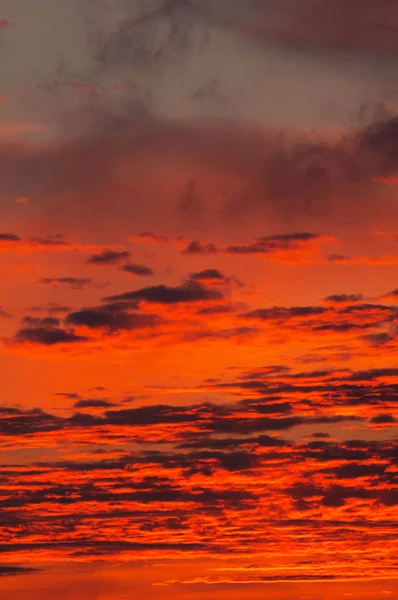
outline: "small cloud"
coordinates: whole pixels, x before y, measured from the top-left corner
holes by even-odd
[[[31,237],[29,241],[32,244],[36,246],[65,246],[71,244],[65,238],[62,234],[58,233],[42,237]]]
[[[39,284],[50,285],[57,287],[61,285],[69,285],[72,289],[79,290],[92,284],[91,278],[62,277],[56,278],[43,278],[38,281]]]
[[[362,294],[335,294],[333,295],[327,296],[324,300],[325,302],[333,304],[340,304],[360,302],[364,299]]]
[[[128,259],[130,256],[130,252],[126,251],[114,251],[109,249],[105,249],[100,253],[92,255],[87,259],[87,264],[104,265],[110,265],[117,264],[122,261]]]
[[[16,334],[12,341],[17,344],[29,343],[47,346],[52,346],[58,344],[68,344],[86,340],[86,338],[77,335],[71,330],[66,330],[61,328],[59,319],[53,317],[39,318],[27,316],[23,320],[23,326]]]
[[[197,281],[225,281],[226,279],[224,275],[217,269],[206,269],[196,273],[191,273],[191,279]]]
[[[24,575],[31,574],[37,572],[37,569],[24,567],[15,566],[7,565],[0,565],[0,577],[11,576]],[[1,21],[0,23],[0,28],[1,26]]]
[[[168,304],[172,304],[220,300],[224,298],[221,292],[207,288],[201,284],[195,281],[189,280],[179,286],[173,287],[162,285],[144,288],[135,291],[109,297],[104,300],[109,301],[128,301],[139,302],[143,301],[149,303]]]
[[[75,408],[106,408],[114,406],[114,403],[110,402],[106,400],[98,399],[85,399],[81,400],[78,400],[74,405]]]
[[[350,258],[344,255],[338,254],[330,254],[328,258],[329,261],[332,262],[337,262],[346,263],[350,261]]]
[[[125,265],[121,267],[121,270],[132,275],[141,276],[152,276],[154,273],[152,269],[144,265],[130,264]]]
[[[19,242],[21,241],[20,237],[14,234],[10,233],[0,233],[0,243],[1,241],[12,242]]]
[[[212,243],[204,243],[200,241],[193,241],[180,253],[187,255],[214,254],[218,252],[217,247]]]

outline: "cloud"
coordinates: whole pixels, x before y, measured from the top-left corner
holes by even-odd
[[[30,237],[29,242],[34,246],[55,246],[53,247],[62,246],[68,246],[72,243],[65,239],[64,234],[52,234],[54,235],[49,235],[45,237]]]
[[[187,241],[182,238],[172,239],[152,234],[148,236],[144,234],[145,241],[151,243],[163,243],[182,247],[180,254],[185,255],[211,255],[216,254],[239,255],[257,255],[276,262],[322,262],[326,260],[321,253],[322,245],[339,243],[335,237],[306,232],[293,232],[295,233],[278,234],[261,237],[245,243],[224,246],[198,240]],[[140,236],[134,236],[131,241],[140,241]]]
[[[130,252],[126,251],[115,251],[107,249],[97,254],[92,255],[87,259],[87,263],[97,265],[112,265],[117,264],[125,260],[130,258]]]
[[[319,332],[336,332],[345,333],[356,330],[360,331],[390,325],[395,318],[394,308],[381,304],[360,303],[355,300],[354,304],[345,304],[341,302],[331,303],[329,307],[317,306],[275,307],[253,310],[242,314],[239,318],[268,322],[280,325],[289,324],[298,332],[300,328],[309,329],[314,333]]]
[[[25,326],[18,330],[15,335],[10,341],[11,344],[20,344],[29,343],[38,344],[46,346],[53,346],[59,344],[68,344],[86,341],[85,337],[78,335],[72,330],[65,330],[60,327],[60,320],[52,317],[40,318],[28,317],[24,318],[23,322]]]
[[[348,304],[356,302],[362,302],[364,298],[362,294],[335,294],[326,297],[324,299],[326,303],[337,304]]]
[[[182,254],[189,255],[212,254],[216,254],[218,251],[217,247],[211,243],[204,243],[200,241],[193,241],[188,244],[186,248],[181,251]]]
[[[34,568],[25,567],[8,565],[0,565],[0,577],[25,575],[32,574],[38,572],[38,570]],[[0,20],[0,27],[2,26],[2,22]]]
[[[352,371],[348,369],[300,371],[278,364],[245,371],[234,369],[187,390],[218,399],[215,403],[201,401],[188,405],[156,402],[158,397],[172,390],[149,388],[153,396],[147,404],[127,409],[107,399],[70,397],[76,404],[59,415],[45,410],[0,407],[0,449],[38,448],[46,456],[29,464],[2,466],[1,522],[7,529],[7,543],[2,543],[1,551],[22,558],[28,550],[31,562],[67,560],[97,561],[101,556],[115,560],[133,560],[144,552],[170,559],[170,552],[209,559],[215,554],[228,555],[233,563],[248,547],[247,531],[249,526],[251,555],[285,550],[293,536],[305,540],[307,556],[318,556],[322,548],[338,547],[341,533],[351,542],[347,550],[348,576],[355,578],[351,552],[362,547],[364,536],[373,550],[389,544],[394,535],[391,514],[397,500],[393,486],[396,445],[393,439],[371,439],[369,418],[380,414],[386,395],[395,403],[397,371],[396,367]],[[311,578],[337,577],[344,561],[339,553],[337,562],[323,561],[311,564]],[[361,575],[377,576],[379,565],[360,563]],[[318,431],[324,425],[332,428],[335,440]],[[308,571],[308,564],[294,563],[301,575]],[[122,535],[115,543],[110,534],[116,526]],[[262,562],[249,557],[253,569],[264,567]],[[380,567],[384,577],[391,566],[385,562]],[[267,565],[267,578],[275,575],[272,565]],[[293,548],[295,560],[301,550]],[[264,526],[270,535],[264,537]]]
[[[349,465],[345,465],[329,469],[322,470],[323,472],[328,474],[332,474],[338,479],[356,479],[366,477],[372,478],[375,476],[379,476],[383,475],[388,465],[386,464],[366,464],[350,463]]]
[[[394,301],[398,301],[398,288],[389,292],[381,297],[383,299],[385,299]]]
[[[369,124],[359,125],[336,141],[288,132],[276,133],[265,127],[253,127],[243,123],[218,120],[173,120],[151,114],[143,116],[133,94],[126,99],[126,105],[104,106],[89,103],[74,114],[66,139],[55,144],[48,142],[29,147],[16,142],[11,146],[2,144],[0,149],[3,192],[14,197],[27,196],[43,210],[55,204],[58,210],[50,212],[55,227],[69,227],[75,222],[78,209],[82,225],[93,218],[102,228],[111,197],[113,218],[128,236],[128,223],[134,214],[137,227],[162,226],[175,216],[175,198],[189,177],[200,180],[204,228],[221,220],[227,225],[258,216],[291,222],[310,216],[320,222],[345,223],[360,212],[362,219],[378,219],[385,214],[395,214],[396,208],[386,179],[395,176],[394,141],[396,134],[396,117],[393,113],[377,114]],[[185,250],[189,254],[218,251],[215,245],[193,240]],[[143,195],[138,217],[134,198]],[[223,192],[214,198],[214,191],[221,183]],[[19,175],[22,170],[27,173],[22,185]],[[165,164],[172,177],[165,179]],[[126,170],[125,164],[132,164],[131,169]],[[70,202],[64,202],[66,194]]]
[[[106,400],[98,399],[81,399],[83,400],[78,400],[74,405],[74,407],[78,409],[91,408],[108,408],[114,405],[112,402]]]
[[[341,360],[360,346],[366,354],[368,346],[392,348],[396,340],[395,332],[396,308],[392,305],[367,301],[359,294],[354,295],[338,294],[327,297],[321,305],[299,306],[272,306],[253,308],[239,301],[234,301],[233,294],[240,291],[244,284],[233,277],[226,277],[220,269],[208,268],[190,274],[186,280],[176,286],[158,285],[145,287],[104,297],[98,304],[74,309],[49,305],[31,309],[47,312],[49,316],[38,317],[28,316],[24,318],[23,326],[13,337],[3,338],[6,347],[13,348],[28,342],[45,346],[60,344],[64,341],[83,342],[81,350],[85,352],[101,349],[106,345],[118,349],[127,344],[134,349],[143,337],[149,345],[166,344],[172,346],[194,342],[213,344],[234,340],[239,344],[255,347],[261,338],[261,344],[282,345],[294,337],[295,343],[319,346],[319,336],[332,340],[338,336],[344,341],[344,353],[341,346],[333,355],[336,360]],[[43,283],[66,284],[81,288],[90,278],[44,278]],[[317,361],[326,359],[328,347],[321,353],[317,353]],[[63,320],[54,316],[67,312]],[[308,357],[314,357],[315,353],[307,353]],[[122,332],[132,332],[129,337]],[[62,354],[67,350],[61,347]],[[149,311],[149,304],[154,308]]]
[[[16,235],[11,233],[0,233],[0,242],[19,242],[20,240],[19,236]]]
[[[225,282],[226,280],[225,276],[217,269],[205,269],[205,270],[191,274],[190,278],[194,281],[198,281],[211,282],[215,281],[218,282]]]
[[[297,232],[286,234],[279,234],[261,237],[247,243],[222,247],[208,242],[192,241],[180,252],[185,255],[204,254],[213,254],[220,253],[232,255],[258,255],[271,260],[286,262],[300,262],[322,260],[320,252],[320,248],[322,244],[336,242],[331,236],[322,236],[314,233],[304,232]]]
[[[196,302],[220,300],[223,299],[223,294],[219,291],[207,288],[199,283],[189,280],[179,286],[172,287],[164,285],[155,286],[144,288],[134,291],[112,296],[105,298],[106,301],[143,301],[149,303],[172,304]]]
[[[398,118],[394,115],[382,110],[380,116],[376,115],[371,123],[335,142],[319,141],[304,138],[289,139],[287,135],[273,140],[271,135],[268,139],[268,144],[264,145],[263,166],[239,198],[231,202],[230,210],[235,217],[249,213],[253,214],[271,207],[278,213],[288,219],[305,214],[320,217],[328,215],[339,221],[345,210],[346,217],[353,216],[361,203],[365,211],[364,215],[373,212],[378,194],[389,206],[391,201],[382,180],[395,175],[394,163],[397,153],[396,143]]]
[[[398,54],[397,31],[398,12],[396,6],[389,0],[383,0],[376,5],[372,0],[352,0],[348,9],[344,0],[331,0],[323,11],[319,11],[319,0],[288,0],[282,3],[275,0],[249,0],[247,8],[247,16],[238,21],[226,20],[225,24],[261,43],[279,43],[295,49],[310,50],[339,56],[342,51],[356,53],[380,52]]]
[[[93,252],[101,254],[105,251],[110,250],[100,245],[69,240],[64,235],[59,233],[36,237],[32,236],[28,238],[22,239],[17,235],[10,233],[0,233],[0,250],[3,249],[8,252],[14,252],[17,254],[23,254],[28,255],[33,253],[51,253],[55,255],[61,253],[69,253],[78,252],[84,254],[89,254]]]
[[[97,10],[92,16],[88,10],[86,22],[89,42],[89,48],[100,72],[106,72],[113,68],[128,67],[148,72],[179,62],[188,55],[195,53],[206,46],[208,41],[208,33],[206,23],[202,16],[202,12],[197,3],[185,0],[150,0],[145,3],[134,3],[125,8],[123,16],[113,29],[109,27],[110,15]],[[94,31],[91,30],[94,23]]]
[[[67,344],[84,341],[86,338],[77,335],[72,331],[68,331],[55,327],[49,328],[47,329],[43,327],[37,327],[33,328],[24,328],[19,330],[16,334],[14,340],[17,343],[24,343],[28,342],[48,346],[67,343]]]
[[[160,324],[161,320],[158,316],[149,314],[132,313],[115,307],[108,307],[103,307],[87,308],[69,314],[66,319],[66,324],[80,327],[83,326],[92,329],[106,329],[112,332],[127,330],[129,331],[140,329],[152,328]]]
[[[132,275],[143,276],[151,276],[154,274],[153,270],[149,267],[143,265],[139,265],[130,263],[129,264],[123,265],[121,268],[123,271]]]
[[[274,253],[280,250],[294,250],[302,248],[307,243],[322,240],[318,234],[304,232],[302,233],[298,233],[266,236],[246,245],[234,246],[227,247],[226,252],[233,254],[261,254]]]
[[[389,424],[393,424],[397,421],[396,420],[393,415],[389,414],[378,414],[370,419],[370,422],[374,424],[380,425]]]
[[[89,587],[99,562],[172,571],[185,565],[182,580],[197,586],[312,581],[387,579],[394,571],[395,441],[395,405],[398,399],[394,292],[377,297],[373,286],[394,277],[392,269],[366,269],[366,264],[394,264],[397,255],[380,252],[393,237],[366,241],[364,229],[382,219],[389,232],[397,215],[395,194],[397,126],[395,114],[379,114],[370,124],[356,123],[340,137],[271,130],[264,123],[276,121],[258,95],[254,101],[264,109],[254,125],[227,116],[252,112],[254,106],[241,85],[236,91],[237,106],[226,106],[221,118],[184,119],[183,106],[193,79],[204,75],[195,60],[186,79],[171,67],[185,60],[205,30],[225,26],[253,38],[251,25],[270,27],[274,33],[256,39],[281,40],[272,14],[263,19],[265,6],[304,16],[304,35],[292,35],[296,47],[324,16],[305,12],[311,0],[263,0],[135,0],[109,6],[80,1],[92,38],[86,40],[96,67],[85,83],[71,78],[39,92],[34,101],[47,114],[45,97],[54,99],[66,120],[32,144],[20,139],[0,144],[0,196],[8,198],[6,232],[22,217],[21,232],[33,227],[26,239],[4,233],[0,244],[12,259],[8,268],[16,286],[16,315],[36,303],[19,325],[5,320],[5,350],[21,369],[6,405],[0,407],[1,494],[0,526],[7,534],[0,548],[17,565],[89,563]],[[105,298],[95,298],[95,290],[85,290],[80,305],[68,287],[88,288],[94,266],[113,266],[114,286]],[[160,95],[144,104],[144,91],[128,87],[109,101],[101,84],[125,73],[140,87],[159,85]],[[213,53],[233,52],[237,38],[229,32],[214,39],[203,66],[218,69]],[[148,251],[155,252],[154,269],[167,274],[166,285],[125,277],[154,275],[147,263]],[[361,274],[369,274],[364,294],[340,293]],[[62,286],[63,307],[48,303],[48,285]],[[81,107],[71,115],[63,112],[65,87]],[[255,282],[257,291],[228,276],[231,265],[237,276],[242,273]],[[211,574],[220,557],[235,574]],[[23,214],[13,201],[20,196],[32,199]],[[373,245],[380,255],[362,257],[360,249]],[[285,118],[299,122],[300,101]],[[106,245],[73,242],[78,231],[81,240],[106,240]],[[41,402],[34,384],[40,380],[44,394]],[[46,225],[65,234],[45,235]],[[330,246],[341,258],[329,263]],[[20,393],[28,373],[28,396]],[[172,104],[178,119],[166,118]],[[258,9],[256,22],[252,23],[250,8]],[[160,99],[163,116],[153,114]],[[248,53],[262,57],[250,42]],[[272,70],[272,56],[263,63]],[[332,29],[337,30],[328,5]],[[182,222],[189,231],[180,236]],[[360,255],[342,260],[344,253]]]
[[[64,277],[57,277],[55,278],[42,278],[37,282],[44,285],[52,285],[57,287],[60,285],[69,285],[72,289],[79,290],[92,284],[92,278]]]

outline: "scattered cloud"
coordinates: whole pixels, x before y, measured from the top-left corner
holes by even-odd
[[[51,285],[57,287],[61,285],[65,285],[69,286],[73,289],[79,290],[92,284],[91,278],[67,277],[63,277],[47,278],[42,278],[37,282],[44,285]]]
[[[97,265],[114,265],[119,263],[130,258],[130,252],[126,251],[115,251],[107,249],[97,254],[92,255],[87,259],[87,263]]]

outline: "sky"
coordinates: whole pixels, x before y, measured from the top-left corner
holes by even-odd
[[[0,274],[0,600],[175,600],[373,600],[396,597],[398,335],[398,5],[389,0],[2,0],[0,11]]]

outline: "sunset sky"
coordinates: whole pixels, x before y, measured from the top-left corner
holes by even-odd
[[[0,273],[0,600],[377,600],[397,597],[398,253],[398,2],[394,0],[0,0]]]

